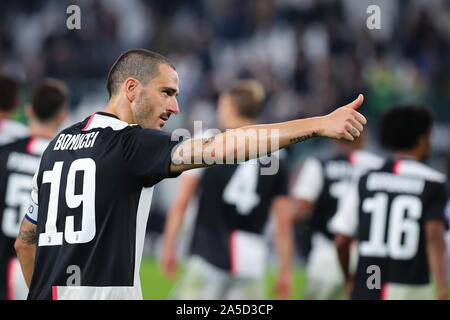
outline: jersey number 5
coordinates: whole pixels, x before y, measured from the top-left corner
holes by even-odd
[[[75,209],[82,205],[81,230],[77,231],[74,230],[74,216],[67,216],[65,220],[64,237],[67,242],[72,244],[89,242],[94,238],[96,233],[95,212],[95,184],[96,166],[94,161],[90,158],[76,159],[71,165],[69,169],[66,181],[67,181],[65,195],[67,206],[71,209]],[[43,177],[42,184],[50,183],[50,193],[48,207],[47,220],[45,226],[45,232],[39,235],[38,246],[54,246],[63,244],[63,232],[58,232],[56,226],[58,211],[58,205],[60,186],[63,164],[62,160],[54,163],[53,170],[43,172]],[[75,194],[75,182],[76,172],[83,171],[83,186],[81,194]]]

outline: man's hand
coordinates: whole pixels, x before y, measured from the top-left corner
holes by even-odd
[[[163,249],[161,259],[161,268],[163,272],[170,280],[174,280],[178,267],[178,262],[175,251],[171,248],[167,247]]]
[[[319,135],[325,137],[337,139],[344,139],[349,141],[353,141],[359,136],[363,129],[363,127],[367,122],[364,116],[355,110],[362,104],[364,99],[362,93],[354,101],[344,106],[337,109],[328,115],[321,117],[322,122],[321,129],[316,133]]]
[[[290,272],[280,272],[280,273],[275,284],[275,293],[277,298],[282,300],[286,300],[290,298],[292,293],[292,273]]]

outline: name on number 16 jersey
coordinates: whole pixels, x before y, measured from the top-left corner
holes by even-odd
[[[430,283],[429,269],[426,248],[425,226],[428,221],[437,220],[447,225],[444,209],[447,199],[446,176],[414,160],[402,160],[394,161],[390,158],[381,169],[370,172],[360,178],[357,190],[353,189],[349,196],[343,209],[338,213],[334,222],[336,227],[347,234],[355,236],[359,242],[359,253],[358,266],[355,276],[355,286],[353,294],[353,299],[385,299],[386,295],[388,284],[405,285],[413,286],[418,285],[426,285]],[[373,265],[380,266],[382,289],[372,290],[366,286],[368,268]]]
[[[154,185],[163,179],[173,176],[170,172],[171,154],[173,147],[179,142],[172,140],[169,134],[153,129],[144,129],[137,125],[130,125],[107,113],[100,112],[64,130],[55,137],[43,154],[39,168],[33,179],[32,203],[27,218],[37,225],[37,247],[34,271],[28,299],[142,299],[139,272],[147,222]]]

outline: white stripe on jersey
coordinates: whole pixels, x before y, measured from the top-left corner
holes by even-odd
[[[360,175],[370,170],[375,170],[382,167],[383,163],[384,163],[384,159],[373,153],[365,150],[357,150],[351,153],[352,164],[356,170],[356,174]]]
[[[4,145],[13,142],[18,139],[27,137],[29,135],[28,128],[23,124],[13,120],[4,119],[0,119],[0,145]]]
[[[311,157],[306,159],[305,163],[304,163],[298,178],[292,190],[292,194],[295,198],[304,199],[308,201],[313,202],[317,200],[319,196],[323,189],[324,181],[324,176],[322,166],[319,160]]]
[[[447,181],[446,175],[435,170],[417,161],[413,160],[400,160],[396,163],[398,163],[398,168],[396,174],[412,177],[416,177],[422,179],[433,182],[444,183]]]
[[[148,188],[143,188],[140,195],[137,212],[136,225],[136,238],[135,257],[134,280],[134,286],[139,294],[140,295],[139,299],[142,299],[142,293],[140,279],[140,274],[139,274],[143,251],[144,246],[147,223],[148,218],[152,200],[154,187]]]
[[[109,127],[113,129],[114,131],[118,131],[122,130],[127,127],[127,126],[132,125],[120,120],[113,117],[106,116],[98,114],[93,114],[89,120],[85,128],[83,128],[83,131],[90,130],[96,128],[105,128]]]
[[[39,170],[40,164],[40,160],[32,179],[31,186],[31,193],[30,202],[28,210],[25,215],[31,223],[37,224],[38,212],[38,194],[37,177]],[[40,138],[32,138],[27,149],[28,152],[42,156],[46,148],[51,141],[46,139]]]

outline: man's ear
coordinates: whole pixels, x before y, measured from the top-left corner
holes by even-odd
[[[432,136],[431,135],[431,131],[419,137],[417,145],[420,151],[423,155],[424,160],[425,159],[429,157],[431,152],[431,145],[432,141],[431,140]]]
[[[241,116],[240,111],[238,106],[234,104],[230,104],[230,108],[229,112],[230,112],[232,116],[237,117]]]
[[[132,78],[130,77],[125,80],[123,87],[126,96],[129,101],[132,102],[135,100],[136,96],[137,89],[139,85],[139,81],[134,78]]]
[[[63,111],[62,109],[58,116],[58,124],[60,125],[67,119],[68,113],[67,109],[63,109]]]

